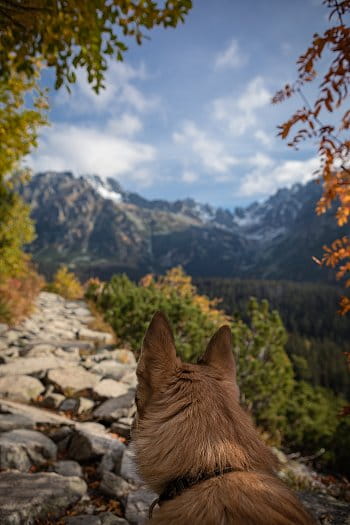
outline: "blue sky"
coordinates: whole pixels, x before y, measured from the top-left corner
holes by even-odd
[[[291,150],[276,136],[278,124],[284,121],[301,102],[296,99],[282,105],[274,106],[269,102],[276,90],[294,79],[296,74],[295,59],[306,49],[314,33],[324,31],[327,13],[320,0],[216,0],[194,0],[194,6],[185,23],[174,30],[155,29],[149,37],[140,47],[130,41],[124,63],[111,62],[106,79],[106,89],[97,97],[87,83],[83,72],[78,72],[78,80],[70,95],[62,89],[50,94],[51,126],[43,131],[38,150],[29,156],[28,163],[35,171],[50,170],[72,170],[75,174],[92,173],[114,177],[126,188],[150,198],[164,198],[172,200],[187,197],[231,208],[237,205],[244,205],[273,193],[277,188],[308,180],[317,166],[316,150],[311,143],[298,152]],[[306,92],[311,100],[315,93],[312,89]]]

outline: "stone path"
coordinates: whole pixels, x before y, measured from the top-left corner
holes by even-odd
[[[134,355],[129,350],[115,348],[111,334],[92,330],[88,327],[93,318],[84,301],[68,301],[54,294],[44,292],[39,295],[33,315],[15,329],[0,324],[0,525],[32,524],[107,525],[138,525],[145,522],[149,506],[156,495],[147,491],[137,476],[131,449],[128,445],[132,420],[135,412],[134,397],[136,380]],[[297,479],[312,490],[299,495],[323,525],[350,525],[349,505],[331,496],[312,471],[275,450],[282,464],[281,477]]]
[[[136,381],[134,355],[128,350],[114,348],[112,334],[90,330],[89,325],[93,318],[84,301],[68,301],[54,294],[44,292],[39,295],[33,315],[14,329],[0,324],[0,523],[4,525],[48,523],[99,525],[143,524],[150,502],[155,498],[142,485],[136,473],[128,443],[132,419],[135,411],[134,396]]]

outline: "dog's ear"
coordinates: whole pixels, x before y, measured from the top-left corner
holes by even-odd
[[[232,335],[230,327],[228,325],[224,325],[213,335],[208,344],[206,351],[200,361],[201,363],[212,366],[223,371],[227,375],[235,379],[236,375],[236,368],[232,344]]]
[[[142,346],[141,353],[137,367],[137,375],[140,380],[147,384],[149,388],[154,389],[161,383],[162,379],[168,376],[173,370],[176,364],[176,351],[173,333],[170,325],[165,315],[161,312],[157,312],[153,317],[145,335]]]

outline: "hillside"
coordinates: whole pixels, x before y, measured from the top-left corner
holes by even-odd
[[[36,175],[21,191],[25,199],[32,206],[32,216],[36,222],[37,238],[29,248],[43,273],[49,276],[60,263],[67,263],[83,278],[96,275],[105,279],[118,272],[125,272],[134,279],[149,272],[160,273],[180,263],[192,276],[205,276],[284,279],[299,281],[334,281],[333,273],[319,268],[311,261],[312,255],[321,256],[323,245],[347,231],[340,232],[330,214],[320,217],[315,217],[314,208],[321,190],[313,181],[305,185],[295,185],[290,189],[282,189],[262,203],[253,203],[249,207],[232,210],[217,208],[188,199],[171,202],[163,200],[148,200],[135,193],[125,191],[114,179],[104,180],[97,176],[74,177],[72,173],[44,172]]]

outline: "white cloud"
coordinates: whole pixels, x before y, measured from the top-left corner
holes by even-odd
[[[27,163],[34,171],[51,170],[72,170],[75,174],[86,173],[96,173],[106,177],[118,177],[121,181],[124,178],[128,180],[133,179],[138,181],[154,177],[148,172],[143,171],[148,164],[155,160],[157,153],[154,147],[148,144],[117,136],[109,129],[103,130],[82,125],[58,124],[52,126],[41,138],[38,150],[29,157]]]
[[[193,171],[187,170],[185,170],[182,175],[181,179],[186,183],[191,183],[196,182],[199,178],[198,174]]]
[[[237,41],[233,39],[225,50],[218,54],[215,61],[215,68],[220,69],[237,68],[242,66],[247,63],[247,56],[240,50],[239,45]]]
[[[124,113],[118,118],[111,119],[107,124],[107,128],[111,133],[122,136],[132,136],[139,132],[143,128],[142,121],[136,116],[128,113]]]
[[[256,112],[270,102],[271,96],[265,86],[263,78],[258,76],[251,80],[241,96],[237,98],[233,96],[218,98],[213,101],[213,114],[215,119],[225,123],[228,127],[232,134],[240,136],[244,134],[251,128],[257,125],[258,121]]]
[[[263,196],[267,196],[271,194],[281,187],[289,187],[296,183],[305,183],[315,177],[313,173],[319,167],[319,159],[314,157],[303,161],[297,161],[291,160],[275,163],[267,157],[264,159],[260,157],[260,165],[258,155],[251,163],[256,164],[257,168],[250,172],[244,177],[237,193],[241,196],[250,197]]]
[[[217,140],[210,137],[204,132],[199,129],[193,122],[189,121],[183,125],[182,131],[173,134],[174,143],[184,146],[189,151],[191,158],[194,153],[199,161],[205,169],[219,173],[226,173],[231,167],[237,163],[237,160],[227,152],[225,146]]]
[[[272,137],[267,133],[263,130],[259,129],[258,130],[254,132],[254,136],[256,140],[257,140],[264,146],[269,147],[272,145],[273,141]]]
[[[101,89],[97,95],[87,80],[85,71],[77,70],[77,82],[73,85],[71,94],[61,91],[55,96],[55,102],[63,106],[68,107],[75,113],[84,113],[90,115],[93,113],[99,114],[116,112],[122,108],[124,109],[126,104],[133,109],[141,113],[153,110],[160,104],[159,98],[154,96],[147,96],[138,88],[134,84],[135,81],[143,81],[147,80],[148,76],[145,66],[142,65],[137,68],[131,66],[123,62],[111,62],[105,74],[104,89]]]

